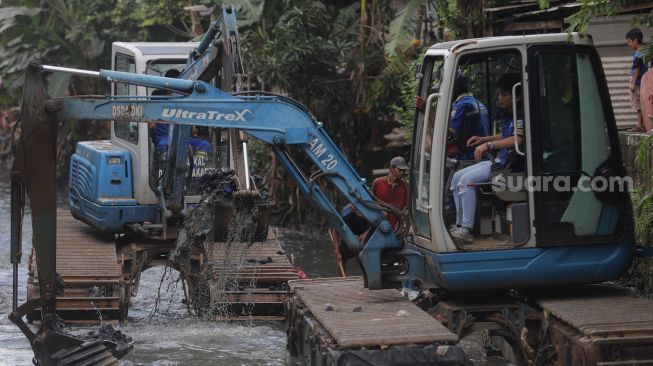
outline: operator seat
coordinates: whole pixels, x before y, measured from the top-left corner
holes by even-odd
[[[508,154],[506,165],[498,170],[492,171],[488,182],[478,184],[479,192],[484,195],[492,195],[498,199],[505,202],[525,202],[528,198],[528,191],[525,189],[526,175],[525,169],[523,169],[523,158],[512,148]],[[519,167],[517,171],[513,171],[513,167]],[[519,186],[515,187],[516,183]]]

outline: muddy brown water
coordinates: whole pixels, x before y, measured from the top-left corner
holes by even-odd
[[[183,303],[182,287],[176,281],[176,272],[168,273],[159,292],[159,286],[165,269],[158,267],[147,270],[143,273],[138,294],[130,308],[129,319],[116,327],[135,339],[134,350],[120,362],[124,365],[300,365],[299,361],[289,356],[286,350],[285,326],[283,322],[213,322],[190,318]],[[12,267],[9,261],[10,229],[10,185],[7,176],[0,176],[0,315],[0,365],[32,365],[32,351],[25,337],[7,318],[12,306]],[[336,276],[337,272],[331,246],[325,235],[309,235],[287,230],[279,230],[285,251],[295,254],[296,265],[300,267],[311,277]],[[499,360],[488,360],[483,357],[480,347],[480,337],[474,336],[462,342],[473,363],[479,365],[504,365]],[[23,256],[19,269],[19,303],[24,302],[26,297],[27,257]],[[31,252],[31,221],[28,209],[24,222],[23,253]],[[150,316],[160,291],[160,301],[157,314]],[[350,262],[350,273],[359,275],[360,271],[354,262]],[[70,328],[75,332],[82,332],[84,328]],[[62,199],[59,206],[66,207]]]

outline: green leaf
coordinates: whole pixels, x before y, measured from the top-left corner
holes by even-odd
[[[642,209],[648,205],[652,204],[653,202],[653,191],[652,191],[638,198],[635,204],[634,210],[636,214],[641,214]]]
[[[47,86],[47,91],[48,95],[55,97],[63,96],[67,91],[70,85],[71,75],[66,73],[53,73],[47,76],[48,85]]]
[[[36,15],[40,12],[40,8],[30,8],[23,6],[16,7],[2,7],[2,11],[0,13],[0,22],[7,21],[5,20],[10,20],[17,16],[23,16],[30,17]]]
[[[416,13],[418,8],[422,5],[423,1],[419,0],[410,0],[403,9],[398,12],[397,16],[390,24],[389,34],[390,40],[385,47],[385,53],[390,56],[394,56],[398,52],[402,52],[409,47],[414,34],[417,22],[416,19]]]

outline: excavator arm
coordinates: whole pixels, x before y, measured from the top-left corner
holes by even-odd
[[[227,93],[203,81],[182,80],[103,70],[96,75],[107,82],[116,81],[158,88],[165,87],[173,90],[182,96],[143,97],[121,96],[87,97],[82,96],[54,99],[45,103],[45,109],[63,119],[83,119],[165,123],[181,126],[196,125],[240,130],[270,145],[280,161],[313,205],[325,214],[330,223],[353,252],[358,253],[365,272],[368,287],[372,289],[387,287],[381,272],[382,252],[386,250],[400,250],[400,244],[380,205],[374,200],[365,182],[346,159],[317,120],[299,103],[286,97],[264,93]],[[364,244],[353,233],[317,183],[318,179],[324,179],[338,189],[342,194],[372,226],[368,239]],[[288,146],[295,146],[308,157],[317,170],[307,176],[292,159],[288,151]],[[33,66],[35,73],[39,70],[37,66]]]
[[[23,93],[21,116],[21,132],[14,153],[14,162],[11,173],[12,186],[11,213],[11,260],[14,267],[14,307],[9,317],[21,330],[29,340],[35,355],[34,362],[40,365],[75,365],[84,363],[98,365],[117,365],[118,359],[130,351],[133,346],[132,340],[109,326],[103,327],[99,332],[84,338],[70,335],[63,331],[61,323],[55,313],[55,300],[57,293],[63,286],[56,272],[56,160],[57,116],[47,109],[48,98],[44,88],[40,72],[27,72]],[[29,197],[32,220],[33,245],[39,271],[39,298],[17,306],[17,266],[21,258],[22,221],[25,204],[25,193]],[[35,334],[23,320],[23,316],[40,307],[42,311],[42,321],[38,330]]]
[[[221,85],[222,90],[233,92],[241,92],[244,72],[240,55],[239,39],[235,12],[230,4],[222,7],[222,13],[219,19],[214,22],[187,59],[186,67],[177,78],[192,81],[197,80]],[[164,171],[163,184],[163,192],[166,197],[166,208],[176,214],[184,207],[184,201],[187,163],[189,156],[187,147],[191,134],[191,125],[173,124],[170,133],[171,137]],[[234,143],[232,147],[231,155],[236,166],[235,173],[249,191],[249,174],[247,164],[247,147],[245,142],[239,147]],[[237,134],[232,129],[230,133],[232,141],[246,141],[246,137]]]

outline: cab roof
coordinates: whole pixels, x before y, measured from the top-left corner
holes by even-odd
[[[195,48],[199,44],[196,42],[114,42],[114,46],[119,46],[128,49],[136,50],[142,54],[147,56],[166,55],[186,55]]]
[[[431,50],[447,50],[451,52],[463,50],[497,47],[514,46],[538,44],[552,44],[550,43],[589,45],[593,44],[591,35],[582,35],[575,32],[573,33],[559,33],[532,35],[510,36],[503,36],[480,38],[459,40],[435,44],[428,49]]]

